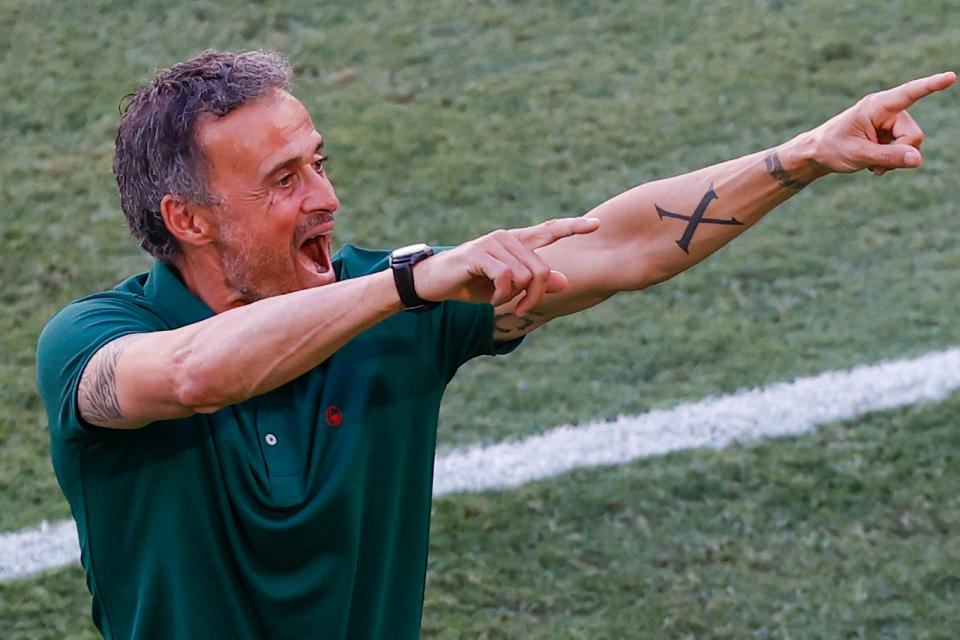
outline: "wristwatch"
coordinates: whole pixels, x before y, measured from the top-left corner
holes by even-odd
[[[415,264],[433,255],[435,251],[428,244],[418,243],[395,249],[390,256],[390,263],[398,293],[406,311],[411,311],[419,313],[426,312],[438,306],[439,302],[428,301],[421,298],[416,292],[412,268]]]

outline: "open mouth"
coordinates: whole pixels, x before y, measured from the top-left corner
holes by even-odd
[[[330,256],[331,236],[330,232],[310,236],[302,241],[297,252],[300,263],[307,270],[317,275],[322,275],[327,273],[331,269]]]

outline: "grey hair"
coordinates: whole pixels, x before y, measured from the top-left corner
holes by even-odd
[[[254,100],[272,88],[287,89],[292,75],[291,66],[285,57],[276,52],[254,51],[236,53],[208,50],[195,57],[159,72],[152,81],[139,87],[129,98],[118,127],[113,168],[117,181],[122,207],[131,230],[142,248],[163,262],[170,263],[180,255],[181,249],[176,239],[167,229],[160,212],[161,200],[168,194],[188,204],[211,205],[218,201],[208,188],[208,164],[195,134],[198,117],[205,113],[221,117]]]

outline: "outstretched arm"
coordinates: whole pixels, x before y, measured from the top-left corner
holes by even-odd
[[[591,306],[620,291],[641,289],[674,276],[712,254],[815,179],[834,172],[847,173],[868,169],[879,175],[891,169],[917,167],[921,162],[920,148],[924,135],[906,109],[919,99],[952,85],[957,74],[949,72],[911,81],[897,87],[866,96],[850,108],[817,127],[777,147],[680,176],[641,185],[612,198],[586,214],[600,221],[597,232],[568,238],[536,250],[541,260],[566,276],[567,286],[545,297],[535,308],[525,308],[512,301],[497,307],[496,340],[508,340],[530,332],[550,320]]]
[[[956,74],[948,73],[914,81],[870,96],[817,128],[773,149],[673,178],[636,187],[604,203],[582,218],[558,219],[522,229],[496,231],[422,261],[414,268],[417,291],[423,299],[489,302],[497,307],[496,340],[507,340],[526,334],[550,319],[594,305],[618,291],[640,289],[677,274],[721,247],[809,182],[830,172],[850,172],[868,168],[880,173],[890,169],[919,166],[922,132],[905,110],[915,101],[954,82]],[[104,346],[91,358],[81,377],[77,401],[82,417],[93,425],[120,428],[138,427],[157,420],[213,411],[280,386],[316,366],[358,333],[402,309],[391,274],[381,273],[262,300],[176,330],[123,336]]]

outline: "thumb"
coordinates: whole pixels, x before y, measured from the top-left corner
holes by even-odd
[[[567,277],[562,273],[555,270],[551,270],[546,289],[546,293],[556,293],[561,291],[566,288],[568,281]]]
[[[557,293],[562,291],[567,287],[568,281],[567,277],[562,272],[551,269],[545,291],[547,293]],[[528,293],[524,292],[521,298],[516,302],[515,311],[518,317],[525,317],[530,310],[520,311],[522,303],[527,299]]]
[[[918,167],[923,160],[920,151],[913,146],[902,144],[889,144],[887,145],[872,145],[864,159],[865,165],[873,169],[882,169],[913,168]]]

